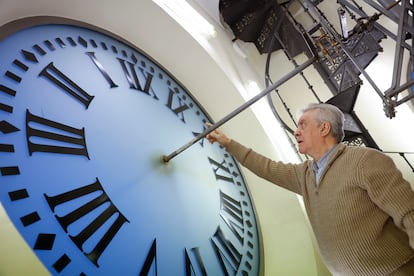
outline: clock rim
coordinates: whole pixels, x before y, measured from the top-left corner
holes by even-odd
[[[210,115],[200,103],[186,87],[183,83],[176,78],[177,77],[145,51],[121,36],[106,29],[83,21],[65,17],[41,15],[42,16],[29,16],[16,19],[8,22],[0,26],[0,42],[12,35],[27,28],[51,24],[52,25],[63,25],[74,26],[84,28],[101,33],[114,39],[115,39],[124,44],[139,52],[152,62],[162,70],[181,87],[207,118],[211,122],[214,124],[215,122]],[[263,235],[260,220],[255,203],[253,199],[251,191],[243,171],[245,168],[232,156],[246,188],[256,222],[256,228],[258,237],[259,255],[259,275],[265,275],[265,264]],[[13,228],[20,234],[16,227],[13,224]],[[26,242],[22,236],[23,241]],[[29,246],[30,250],[33,249]]]

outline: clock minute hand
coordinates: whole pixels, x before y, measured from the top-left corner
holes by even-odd
[[[186,144],[181,147],[175,151],[168,155],[163,155],[161,159],[166,164],[173,158],[191,146],[228,121],[249,107],[260,99],[265,96],[278,87],[293,77],[297,74],[301,72],[316,61],[317,55],[312,57],[282,77],[276,82],[269,86],[261,92],[242,105],[220,120],[208,128],[203,132],[199,134]]]

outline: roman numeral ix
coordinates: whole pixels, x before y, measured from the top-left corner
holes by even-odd
[[[224,160],[220,163],[217,161],[209,157],[207,158],[212,166],[213,171],[216,178],[216,180],[222,180],[234,184],[234,181],[231,175],[231,172],[225,160]]]

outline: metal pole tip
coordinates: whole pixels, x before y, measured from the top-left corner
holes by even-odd
[[[163,155],[161,158],[161,159],[164,164],[168,164],[170,160],[171,159],[167,157],[169,156]]]

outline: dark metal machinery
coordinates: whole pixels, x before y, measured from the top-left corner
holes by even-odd
[[[413,86],[414,81],[410,74],[413,72],[413,65],[412,61],[414,56],[414,51],[412,47],[412,43],[414,38],[413,15],[414,9],[413,2],[409,0],[380,0],[376,1],[368,0],[362,1],[374,8],[377,12],[370,16],[366,14],[361,7],[356,1],[338,0],[338,3],[347,9],[356,13],[359,17],[361,22],[362,30],[375,28],[383,33],[396,42],[394,57],[393,73],[392,82],[389,88],[383,92],[383,96],[384,110],[386,115],[391,118],[395,116],[395,107],[396,107],[414,98],[414,94],[410,93],[406,96],[402,96],[402,93]],[[377,21],[380,16],[384,16],[398,25],[396,34],[382,25]],[[407,76],[406,81],[402,81],[404,52],[407,53],[409,60],[409,66],[406,70]]]
[[[413,0],[340,0],[329,5],[336,6],[341,29],[339,33],[318,7],[324,0],[293,0],[284,2],[272,0],[247,0],[243,1],[229,0],[220,0],[219,5],[220,13],[224,22],[231,28],[236,39],[254,43],[260,54],[267,54],[267,61],[265,73],[265,80],[267,88],[273,84],[269,65],[273,52],[281,49],[296,68],[295,56],[304,52],[308,57],[317,51],[319,58],[313,65],[334,96],[326,101],[339,107],[345,113],[345,142],[350,144],[366,146],[380,149],[373,138],[353,110],[362,82],[359,75],[363,75],[365,79],[382,100],[384,112],[387,117],[392,118],[396,116],[396,107],[414,98],[414,93],[409,91],[414,84],[414,51],[412,47],[414,36],[414,11]],[[385,37],[395,40],[395,49],[392,82],[386,91],[381,91],[365,69],[377,56],[383,50],[380,44]],[[295,125],[295,120],[288,107],[284,102],[282,96],[275,90],[275,95],[267,95],[270,106],[274,114],[285,128],[287,132],[292,134],[291,124],[283,121],[273,101],[274,96],[279,99]],[[294,4],[300,6],[309,18],[310,26],[303,26],[291,12],[290,7]],[[397,26],[397,34],[379,22],[380,17],[385,17]],[[317,93],[305,75],[301,74],[317,101],[321,102]],[[414,172],[414,168],[403,152],[396,152],[403,158]],[[403,68],[404,60],[408,56],[408,68]],[[347,22],[350,17],[353,22]]]

